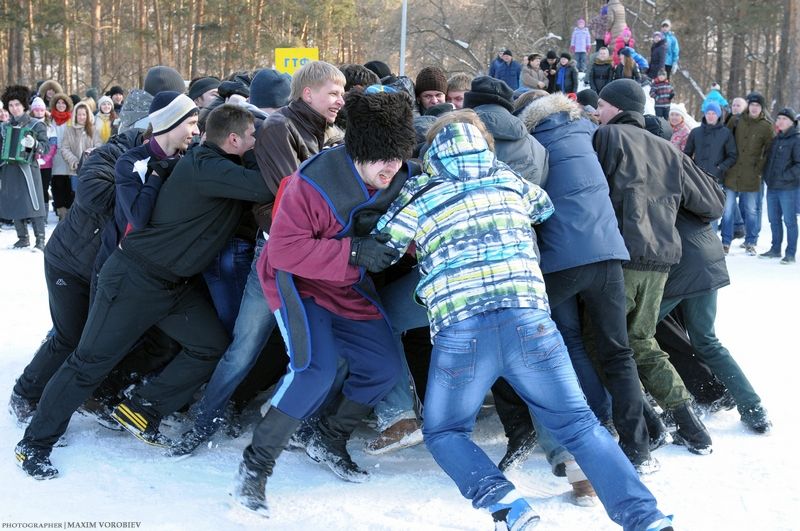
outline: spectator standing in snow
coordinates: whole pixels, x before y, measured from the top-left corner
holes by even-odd
[[[521,65],[513,59],[513,54],[509,49],[505,49],[500,53],[499,62],[496,61],[492,63],[488,76],[504,81],[512,90],[516,90],[519,86],[520,76],[522,69]]]
[[[722,94],[720,85],[715,81],[711,86],[709,93],[705,97],[701,106],[701,112],[705,113],[708,103],[714,102],[724,111],[729,111],[729,103]]]
[[[530,54],[527,58],[526,66],[523,66],[521,77],[521,85],[526,88],[532,90],[546,90],[548,83],[546,74],[541,68],[541,56],[538,54]]]
[[[577,20],[577,26],[573,29],[570,47],[570,52],[575,55],[576,67],[579,72],[584,72],[586,67],[586,61],[587,55],[591,49],[591,36],[589,30],[586,26],[586,21],[582,18]]]
[[[558,70],[555,83],[557,91],[565,93],[575,93],[578,89],[578,71],[575,66],[575,63],[572,59],[571,55],[567,52],[562,52],[559,62]]]
[[[689,115],[683,103],[676,104],[671,102],[669,112],[669,121],[673,131],[671,142],[682,152],[685,148],[690,131],[698,126],[697,122]]]
[[[680,53],[680,46],[677,38],[672,30],[670,19],[665,19],[661,25],[661,31],[667,43],[667,49],[665,61],[665,68],[670,79],[674,69],[677,69]]]
[[[662,32],[655,32],[653,35],[653,42],[651,46],[651,51],[649,67],[647,74],[651,79],[655,79],[660,71],[665,68],[666,55],[667,49],[667,44]]]
[[[670,105],[675,95],[674,90],[671,83],[667,77],[665,69],[661,69],[657,73],[653,80],[651,87],[650,94],[654,99],[655,115],[661,118],[669,120],[669,115]]]
[[[599,94],[600,90],[613,79],[614,69],[608,48],[604,46],[599,49],[596,55],[588,76],[588,81],[590,88]]]
[[[608,6],[604,5],[599,11],[600,12],[589,21],[589,26],[592,36],[595,41],[595,52],[599,51],[602,47],[606,46],[606,35],[609,31]]]
[[[772,235],[771,248],[760,256],[768,258],[780,257],[783,240],[783,226],[786,226],[786,249],[780,264],[794,264],[796,260],[798,229],[796,206],[797,191],[800,186],[800,129],[798,129],[797,112],[789,107],[779,110],[775,124],[777,134],[773,139],[766,157],[763,176],[767,189],[767,206]]]

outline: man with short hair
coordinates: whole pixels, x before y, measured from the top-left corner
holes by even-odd
[[[469,74],[459,73],[450,77],[447,82],[446,102],[452,103],[456,110],[463,108],[465,92],[469,90],[473,78]]]
[[[692,171],[684,165],[683,154],[676,152],[669,142],[650,133],[644,127],[645,96],[638,83],[629,79],[618,79],[606,85],[599,95],[598,117],[602,125],[593,137],[594,147],[609,183],[611,200],[616,212],[618,224],[631,259],[623,264],[629,341],[643,385],[665,411],[671,411],[678,428],[673,436],[693,453],[710,454],[712,441],[706,429],[691,407],[692,398],[680,377],[654,338],[660,303],[670,267],[681,259],[681,242],[675,227],[678,206],[708,222],[720,216],[721,205],[715,201],[719,189],[700,171]]]
[[[316,61],[304,65],[293,75],[287,95],[292,101],[268,115],[257,134],[254,152],[263,181],[272,193],[268,201],[258,203],[255,210],[259,227],[253,259],[234,327],[232,340],[213,373],[201,399],[196,405],[195,425],[168,451],[172,456],[185,455],[192,452],[218,429],[223,411],[231,396],[253,367],[276,326],[275,316],[270,311],[259,281],[256,265],[266,242],[265,236],[271,227],[273,201],[283,180],[295,172],[300,165],[329,145],[337,143],[341,138],[341,132],[333,124],[343,104],[345,77],[339,69],[326,62]],[[283,76],[272,70],[262,70],[254,78],[251,88],[251,99],[255,96],[256,106],[278,103],[285,89]],[[286,367],[282,356],[274,361]],[[271,88],[277,91],[270,98],[267,91]]]
[[[765,97],[756,91],[747,95],[748,110],[738,118],[730,121],[727,125],[733,132],[737,147],[738,157],[736,162],[727,173],[724,181],[726,196],[725,210],[722,219],[722,242],[726,253],[728,254],[733,237],[735,215],[734,210],[737,198],[744,209],[745,235],[744,247],[747,255],[756,256],[756,246],[760,229],[761,204],[763,200],[763,185],[761,177],[767,153],[774,134],[773,129],[764,112]]]
[[[53,446],[66,429],[71,415],[148,328],[156,325],[184,347],[157,377],[116,408],[113,415],[128,431],[149,444],[165,446],[165,437],[157,430],[161,417],[185,405],[200,385],[207,380],[228,342],[227,334],[196,278],[234,231],[246,202],[264,202],[272,197],[258,172],[240,166],[241,156],[254,145],[252,115],[238,105],[222,105],[211,113],[207,122],[206,141],[183,157],[160,192],[149,225],[129,234],[105,264],[98,280],[97,294],[78,346],[49,382],[28,428],[15,450],[18,463],[27,474],[38,479],[49,479],[59,474],[48,458]]]
[[[500,53],[499,57],[500,61],[493,62],[489,71],[489,76],[503,81],[515,91],[519,86],[519,82],[522,69],[520,63],[514,60],[511,50],[505,49]]]

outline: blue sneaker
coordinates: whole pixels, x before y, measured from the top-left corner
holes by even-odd
[[[672,522],[672,515],[669,515],[658,520],[650,524],[646,529],[646,531],[673,531]]]
[[[531,529],[539,523],[540,517],[524,498],[518,496],[517,491],[512,491],[498,502],[488,507],[488,509],[492,514],[495,524],[495,531],[519,531]],[[508,502],[509,498],[513,500]]]

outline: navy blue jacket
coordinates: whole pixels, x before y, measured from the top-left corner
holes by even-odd
[[[690,133],[683,151],[693,159],[698,166],[706,172],[712,175],[721,183],[727,170],[733,166],[737,159],[738,155],[735,138],[730,130],[720,121],[711,127],[703,117],[701,126],[693,129]]]
[[[765,164],[763,176],[766,185],[773,190],[788,190],[800,187],[800,129],[796,126],[784,133],[780,133],[773,138]]]
[[[619,230],[614,210],[609,195],[608,183],[592,146],[592,139],[596,126],[582,116],[581,112],[564,94],[554,94],[535,101],[523,112],[522,118],[532,134],[549,152],[549,171],[544,187],[555,207],[555,212],[549,219],[536,227],[541,254],[541,269],[544,274],[608,260],[629,261],[629,254]]]
[[[45,248],[45,259],[60,270],[70,273],[90,283],[93,267],[101,243],[101,232],[106,224],[113,219],[115,200],[115,164],[119,157],[128,150],[142,143],[142,135],[140,131],[133,129],[112,137],[108,143],[92,151],[82,164],[77,177],[79,181],[74,202],[65,219],[56,226]]]
[[[490,76],[503,81],[513,90],[519,89],[519,84],[522,68],[519,62],[513,60],[509,63],[505,63],[503,60],[498,58],[491,65],[489,72],[489,76]]]

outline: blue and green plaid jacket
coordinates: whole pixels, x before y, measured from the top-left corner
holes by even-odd
[[[376,231],[391,234],[390,246],[403,251],[414,241],[421,274],[417,295],[428,309],[432,337],[442,329],[479,313],[505,308],[531,307],[549,311],[545,287],[534,249],[532,225],[546,220],[555,210],[544,190],[520,177],[504,164],[496,159],[479,130],[469,123],[448,124],[436,137],[424,158],[424,173],[408,180],[397,199],[378,223]],[[440,183],[419,194],[431,181]]]

